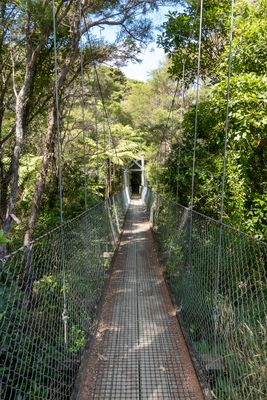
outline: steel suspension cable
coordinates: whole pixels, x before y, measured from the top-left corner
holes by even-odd
[[[111,139],[112,146],[114,150],[115,155],[118,161],[118,156],[114,139],[112,132],[107,109],[103,93],[102,88],[100,81],[98,72],[96,67],[94,64],[94,68],[96,72],[96,76],[99,90],[102,104],[104,112],[106,119],[110,137]]]
[[[59,117],[60,113],[59,100],[58,74],[57,49],[56,23],[56,17],[55,0],[52,0],[53,27],[53,33],[54,55],[54,66],[55,94],[56,116],[56,122],[57,144],[58,170],[59,182],[59,190],[60,212],[61,238],[61,264],[63,279],[63,311],[62,316],[64,328],[64,342],[66,347],[68,340],[67,335],[67,325],[68,319],[67,308],[66,285],[65,260],[64,242],[63,221],[64,223],[63,214],[63,201],[62,178],[62,168],[61,145],[61,138],[60,121]]]
[[[167,133],[168,125],[170,120],[171,114],[172,114],[175,103],[175,101],[177,94],[179,85],[179,81],[178,80],[175,87],[175,91],[172,99],[171,105],[168,116],[165,128],[165,133]]]
[[[158,212],[159,204],[159,165],[161,162],[161,146],[163,142],[166,137],[167,132],[170,119],[174,107],[179,85],[179,81],[178,80],[175,87],[174,96],[173,94],[171,105],[168,114],[167,120],[160,139],[160,147],[156,154],[156,194],[157,192],[156,199],[156,209]],[[165,144],[165,158],[166,156],[166,142]]]
[[[156,166],[157,164],[156,171],[156,183],[157,191],[158,193],[159,184],[158,180],[159,164],[161,161],[161,146],[163,142],[166,138],[168,127],[170,120],[171,114],[172,114],[175,103],[175,99],[177,95],[179,85],[179,81],[177,81],[175,88],[175,90],[172,98],[171,105],[169,109],[167,120],[163,129],[163,132],[160,138],[160,146],[157,152],[156,153]],[[166,142],[165,144],[165,158],[166,156]]]
[[[220,221],[222,224],[223,220],[225,194],[226,167],[227,165],[227,146],[228,142],[229,120],[229,110],[230,90],[230,86],[231,72],[233,52],[233,40],[234,18],[234,8],[235,2],[232,0],[231,11],[231,18],[229,46],[228,68],[227,79],[227,83],[226,106],[226,117],[225,126],[224,149],[224,160],[223,164],[222,185],[221,205],[220,216]]]
[[[102,104],[107,123],[108,127],[109,133],[111,137],[112,147],[113,145],[115,155],[118,161],[118,158],[119,160],[117,153],[115,143],[110,124],[109,119],[108,112],[106,106],[104,97],[101,84],[100,81],[98,72],[95,61],[93,64],[93,66],[96,76],[97,83]],[[88,29],[86,31],[87,38],[89,45],[91,56],[93,55],[92,45],[91,40]],[[86,21],[84,13],[82,13],[83,15],[83,20],[85,25],[86,25]]]
[[[105,193],[105,198],[108,191],[108,177],[107,179],[108,173],[108,165],[106,152],[107,146],[106,128],[105,125],[105,113],[103,107],[102,108],[102,113],[101,111],[102,121],[103,139],[103,150],[101,153],[98,148],[98,155],[100,154],[104,154],[104,175]],[[103,28],[101,26],[100,31],[100,39],[102,42],[102,32]]]
[[[185,70],[186,60],[184,55],[182,62],[182,104],[180,117],[182,122],[184,116],[185,100]],[[181,144],[179,144],[178,153],[178,166],[177,170],[176,195],[176,199],[178,202],[179,194],[179,178],[180,174],[181,154]],[[195,14],[193,23],[190,29],[189,41],[190,43],[193,37],[193,28],[195,24],[196,16]]]
[[[97,100],[97,85],[96,68],[95,61],[93,62],[94,68],[94,106],[95,122],[95,126],[96,144],[96,154],[97,160],[97,171],[98,181],[99,179],[99,161],[98,150],[99,146],[98,127],[98,119]]]
[[[189,234],[188,255],[188,267],[192,269],[192,245],[193,223],[193,215],[194,199],[195,179],[195,175],[196,153],[197,135],[198,123],[198,113],[199,97],[200,75],[201,56],[202,34],[203,10],[203,0],[201,0],[200,5],[200,17],[199,28],[198,51],[197,77],[196,85],[197,85],[196,95],[195,120],[194,128],[193,147],[193,156],[192,175],[191,196],[191,200],[189,204],[190,215],[189,218]]]
[[[185,99],[185,59],[183,59],[182,76],[182,100],[181,115],[181,119],[182,119],[184,115]]]
[[[177,82],[174,95],[173,98],[171,107],[168,120],[171,116],[171,113],[172,115],[174,109],[175,101],[177,94],[179,86],[179,81],[177,81]],[[171,185],[171,168],[169,171],[169,188]],[[165,140],[165,161],[166,159],[167,154],[166,148],[167,144]],[[172,131],[174,126],[173,124],[173,120],[172,119],[170,127],[171,131]],[[166,130],[167,132],[168,125],[168,121],[167,122],[166,126]]]
[[[219,237],[218,250],[217,263],[216,276],[214,298],[215,337],[215,351],[218,345],[218,321],[219,315],[218,304],[218,300],[220,284],[220,275],[222,260],[222,251],[223,229],[223,216],[224,212],[225,192],[226,171],[227,163],[227,146],[228,142],[229,120],[229,103],[230,99],[231,79],[231,72],[233,52],[233,41],[234,19],[234,10],[235,2],[236,1],[232,0],[231,5],[231,20],[230,24],[229,47],[228,64],[227,81],[226,104],[226,117],[225,124],[224,147],[224,156],[222,178],[221,202],[220,219],[220,226]]]
[[[195,179],[195,175],[196,153],[197,134],[198,126],[198,115],[199,97],[200,75],[201,56],[202,36],[203,11],[203,0],[201,0],[200,5],[200,18],[199,31],[198,52],[197,78],[196,85],[197,86],[196,93],[196,99],[195,120],[194,132],[193,147],[193,157],[192,176],[191,197],[191,202],[190,206],[193,210],[194,202],[194,197]]]
[[[112,145],[116,159],[119,161],[119,158],[117,153],[115,141],[112,132],[109,119],[108,112],[106,106],[104,97],[101,85],[97,68],[95,62],[93,62],[93,66],[98,86],[99,92],[101,99],[103,110],[107,123],[108,130],[109,136],[109,147],[111,147],[110,144],[111,141]],[[112,186],[111,172],[109,160],[108,160],[106,156],[107,164],[107,171],[106,179],[107,183],[109,180],[109,191],[111,194],[111,184]],[[89,45],[91,56],[93,56],[92,45],[91,40],[88,29],[86,31],[87,38]],[[86,20],[83,12],[83,19],[85,26],[86,24]],[[97,150],[97,156],[99,152]],[[106,152],[105,155],[107,156]]]
[[[200,19],[199,28],[198,51],[198,55],[197,76],[197,80],[196,85],[197,83],[196,97],[195,120],[194,130],[193,147],[193,155],[192,176],[191,199],[189,206],[190,211],[189,228],[189,234],[188,255],[188,267],[192,269],[192,249],[193,249],[192,245],[193,223],[193,215],[194,199],[195,179],[195,175],[196,153],[197,135],[198,123],[198,113],[199,97],[200,75],[201,56],[202,34],[203,10],[203,0],[201,0],[200,7]]]
[[[81,79],[82,101],[82,120],[83,142],[83,155],[84,177],[84,200],[85,210],[87,210],[88,206],[88,199],[87,186],[88,184],[87,179],[87,175],[86,154],[86,142],[85,121],[85,93],[84,86],[85,88],[84,79],[84,64],[83,51],[81,30],[82,12],[82,6],[81,1],[79,5],[80,9],[80,35],[81,39],[80,58],[80,65]]]
[[[94,69],[98,86],[99,91],[104,114],[107,124],[108,130],[109,136],[108,134],[109,140],[109,146],[111,149],[111,143],[113,148],[116,159],[119,160],[118,154],[117,153],[115,141],[113,136],[108,113],[106,106],[104,97],[101,85],[97,68],[94,62]],[[110,162],[107,157],[106,157],[107,163],[107,180],[110,183],[106,186],[109,186],[109,191],[111,194],[112,190],[112,179],[111,166]],[[91,42],[89,41],[90,47],[92,52]],[[105,151],[105,156],[106,156],[106,152]],[[98,152],[97,155],[98,157]],[[90,40],[90,36],[89,39]]]
[[[166,138],[167,132],[171,116],[175,104],[175,100],[177,95],[179,85],[179,81],[177,81],[176,84],[174,93],[172,99],[170,108],[168,114],[167,120],[165,126],[163,130],[163,134],[161,138],[161,144]],[[165,146],[165,151],[166,149],[166,144]]]
[[[185,97],[185,59],[183,59],[182,76],[182,101],[180,119],[181,117],[181,124],[184,116]],[[180,172],[181,154],[181,145],[179,142],[178,149],[178,158],[177,173],[176,192],[176,201],[178,201],[179,195],[179,184]]]
[[[107,143],[106,133],[105,118],[104,110],[102,108],[102,113],[103,123],[102,121],[103,136],[104,144],[103,142],[104,148],[102,153],[104,154],[104,175],[105,191],[105,195],[107,198],[108,188],[108,162],[106,153]]]
[[[177,174],[176,191],[176,201],[178,201],[179,197],[179,183],[180,173],[181,157],[181,146],[179,143],[178,148],[178,157]]]

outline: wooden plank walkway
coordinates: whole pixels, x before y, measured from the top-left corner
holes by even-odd
[[[129,400],[133,399],[146,400],[178,399],[183,400],[203,400],[203,395],[188,353],[163,276],[163,271],[158,262],[157,253],[145,211],[140,200],[132,200],[127,216],[121,242],[110,279],[100,317],[96,336],[89,350],[77,398],[82,400],[95,399]]]

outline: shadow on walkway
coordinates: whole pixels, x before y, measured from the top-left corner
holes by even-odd
[[[203,395],[190,358],[163,276],[163,271],[158,262],[157,253],[144,208],[139,199],[133,199],[129,209],[121,242],[115,261],[101,313],[96,335],[87,354],[88,358],[85,362],[77,399],[83,400],[94,399],[104,399],[124,400],[139,399],[156,400],[168,399],[191,400],[203,400]]]

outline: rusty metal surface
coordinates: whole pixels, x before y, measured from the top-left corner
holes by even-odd
[[[77,399],[107,399],[126,400],[135,399],[159,400],[166,399],[197,400],[204,399],[186,346],[179,326],[176,317],[164,279],[162,270],[158,262],[156,251],[144,208],[139,200],[132,200],[120,246],[108,287],[106,297],[101,314],[96,337],[89,352],[79,392]]]

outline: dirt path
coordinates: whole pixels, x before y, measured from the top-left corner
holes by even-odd
[[[124,232],[108,287],[106,296],[102,310],[96,336],[88,353],[88,357],[86,361],[77,399],[82,400],[97,399],[132,400],[130,399],[147,400],[177,399],[182,400],[203,400],[203,396],[182,334],[176,318],[175,313],[163,276],[163,271],[158,262],[156,249],[146,216],[144,208],[139,200],[132,200],[127,218]]]

